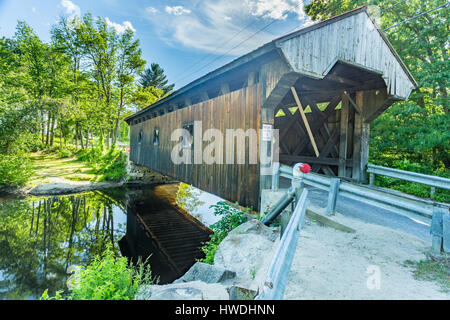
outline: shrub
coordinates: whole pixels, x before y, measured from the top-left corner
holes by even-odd
[[[210,264],[214,264],[214,255],[217,250],[219,245],[222,241],[228,234],[233,229],[247,221],[247,219],[244,212],[237,209],[231,206],[229,202],[223,201],[209,207],[214,209],[214,215],[218,216],[222,216],[221,220],[210,226],[214,233],[210,237],[210,241],[206,242],[202,249],[205,254],[205,258],[198,261]]]
[[[115,148],[111,148],[106,152],[103,151],[103,148],[97,146],[89,149],[80,150],[77,154],[78,159],[85,162],[93,169],[93,173],[100,175],[98,179],[100,181],[110,180],[115,181],[122,179],[126,176],[126,156],[124,152],[120,150]]]
[[[8,186],[19,187],[24,185],[29,179],[32,175],[33,171],[32,172],[31,162],[25,155],[21,154],[13,154],[9,155],[0,154],[0,188],[3,186]]]
[[[114,252],[109,245],[105,252],[101,255],[96,256],[90,264],[85,268],[80,268],[77,276],[73,277],[71,285],[73,288],[71,293],[66,299],[83,300],[132,300],[138,291],[140,286],[153,283],[150,266],[140,262],[135,266],[131,263],[129,264],[127,258],[123,257],[116,258]],[[62,291],[58,291],[55,297],[49,297],[47,289],[40,298],[43,300],[59,300],[63,299]]]

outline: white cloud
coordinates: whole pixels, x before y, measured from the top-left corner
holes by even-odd
[[[288,32],[295,25],[299,27],[307,25],[309,21],[303,10],[303,3],[298,0],[200,0],[192,2],[190,10],[180,6],[171,7],[167,6],[165,12],[144,16],[153,23],[159,36],[170,45],[177,46],[181,44],[186,47],[213,53],[237,56],[244,54]],[[255,33],[269,23],[271,19],[284,20],[255,35]],[[229,53],[228,51],[245,40],[247,40]],[[191,14],[183,14],[183,9]],[[289,20],[285,19],[289,13]]]
[[[251,15],[260,16],[265,18],[278,19],[285,19],[289,13],[296,13],[299,20],[305,19],[307,17],[304,11],[304,5],[303,1],[293,0],[245,0],[246,5],[250,8]]]
[[[166,12],[173,15],[178,16],[185,14],[187,14],[191,13],[191,10],[187,9],[186,9],[182,6],[177,6],[169,7],[171,6],[166,6],[165,9]]]
[[[109,27],[114,28],[118,34],[122,34],[123,33],[128,29],[132,30],[133,32],[137,32],[136,31],[132,25],[133,24],[129,21],[125,21],[121,24],[113,22],[107,17],[105,19],[106,23]]]
[[[147,7],[145,10],[146,12],[150,14],[154,14],[159,12],[159,10],[155,8],[150,6],[151,7]]]
[[[73,3],[72,1],[68,0],[62,0],[60,4],[64,9],[65,7],[65,12],[70,15],[75,15],[80,16],[81,14],[81,12],[80,7]]]

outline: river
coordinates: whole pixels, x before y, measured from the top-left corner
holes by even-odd
[[[109,243],[118,254],[135,261],[140,257],[149,261],[154,276],[158,277],[160,284],[170,283],[186,272],[198,259],[203,257],[202,244],[209,239],[210,231],[208,227],[216,219],[204,205],[194,216],[178,208],[175,204],[176,185],[163,185],[143,188],[121,188],[70,195],[46,197],[29,197],[21,199],[10,199],[0,198],[0,299],[28,300],[39,299],[46,288],[51,296],[58,290],[67,290],[68,268],[72,266],[86,266],[96,254],[100,254]],[[204,224],[197,219],[204,220]]]

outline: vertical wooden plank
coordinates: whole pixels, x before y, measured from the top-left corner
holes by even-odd
[[[360,171],[360,182],[366,183],[367,179],[367,174],[366,170],[368,162],[369,156],[369,151],[370,129],[370,123],[368,123],[362,120],[361,148],[361,152]]]
[[[348,97],[344,94],[342,98],[340,115],[341,119],[340,120],[340,131],[339,154],[339,160],[338,177],[346,177],[346,166],[347,154],[348,132],[349,109],[349,104]]]
[[[270,72],[267,67],[263,68],[259,74],[261,86],[260,98],[261,102],[261,113],[260,122],[261,120],[260,128],[262,128],[264,124],[274,125],[274,107],[276,106],[263,104],[267,98],[268,94],[268,89],[271,88],[271,84],[268,83],[268,76]],[[271,165],[263,165],[260,161],[260,192],[265,189],[271,189],[271,176],[263,175],[263,170],[267,169]],[[262,153],[266,148],[263,147],[263,144],[268,144],[268,142],[262,141],[262,135],[259,141],[260,153],[259,160],[263,159]]]
[[[352,178],[360,182],[361,180],[361,152],[362,130],[362,124],[363,120],[361,114],[355,113],[354,127],[353,142],[353,163]],[[359,91],[356,94],[356,104],[361,107],[363,103],[363,92]]]

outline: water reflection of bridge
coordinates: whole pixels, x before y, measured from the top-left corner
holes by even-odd
[[[201,249],[204,242],[209,240],[211,230],[175,205],[176,185],[156,186],[152,189],[132,190],[127,195],[127,233],[119,242],[122,253],[136,261],[138,257],[146,258],[150,256],[149,261],[153,274],[159,276],[161,284],[168,283],[180,277],[195,263],[196,259],[203,257]]]

